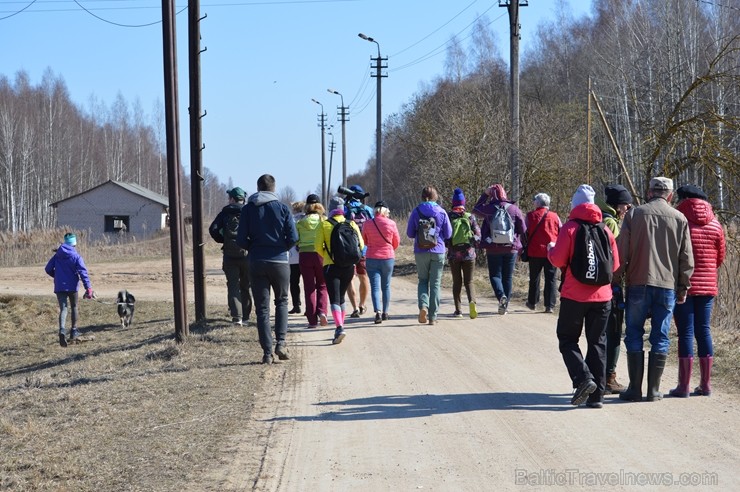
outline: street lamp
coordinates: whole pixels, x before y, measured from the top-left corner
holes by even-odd
[[[374,39],[360,32],[358,36],[362,39],[376,44],[378,52],[377,58],[370,58],[377,63],[373,68],[376,68],[376,73],[374,76],[377,80],[376,115],[376,184],[378,201],[383,199],[382,176],[382,154],[381,150],[382,144],[382,140],[381,91],[381,80],[384,76],[381,72],[381,68],[387,68],[387,65],[383,66],[382,61],[388,58],[381,58],[379,43]]]
[[[328,92],[334,94],[339,95],[341,99],[341,105],[339,114],[340,120],[342,124],[342,186],[347,188],[346,142],[345,124],[348,119],[348,108],[344,104],[343,99],[343,95],[339,92],[335,90],[331,89],[327,89]]]
[[[326,172],[325,159],[325,130],[324,132],[325,124],[325,114],[323,108],[323,104],[316,100],[312,98],[311,101],[321,106],[320,122],[321,132],[321,155],[322,177],[322,203],[326,204],[327,194]]]

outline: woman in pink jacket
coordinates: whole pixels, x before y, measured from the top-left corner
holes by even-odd
[[[362,237],[367,248],[366,255],[366,266],[369,278],[371,290],[371,297],[375,313],[375,323],[378,324],[385,320],[389,319],[388,311],[390,299],[390,284],[395,262],[395,251],[400,243],[400,236],[395,222],[389,218],[389,210],[384,202],[380,201],[375,204],[373,219],[366,220],[362,228]],[[382,293],[382,314],[381,311],[381,291]]]
[[[557,326],[559,348],[575,389],[571,404],[578,405],[585,402],[590,408],[602,408],[606,379],[606,328],[611,309],[612,289],[609,281],[604,285],[592,285],[580,282],[574,275],[572,263],[576,244],[577,233],[582,223],[594,225],[601,223],[602,215],[600,208],[594,204],[595,193],[590,185],[579,185],[571,201],[571,210],[568,220],[559,232],[556,243],[548,244],[548,259],[556,267],[566,270],[561,292],[561,304]],[[600,224],[607,236],[613,261],[612,273],[619,268],[619,254],[612,231]],[[585,360],[579,347],[579,339],[584,327],[588,349]]]
[[[713,346],[710,328],[711,315],[714,299],[718,292],[718,269],[724,261],[726,251],[724,232],[720,223],[715,218],[711,204],[707,200],[707,196],[698,186],[686,185],[675,190],[680,201],[676,208],[685,215],[688,220],[694,260],[694,270],[690,280],[690,285],[685,303],[676,305],[674,309],[674,320],[677,327],[679,340],[678,345],[679,367],[678,386],[669,392],[670,397],[688,397],[690,392],[690,383],[694,353],[693,344],[695,337],[699,354],[701,375],[700,384],[695,390],[695,394],[707,396],[711,394],[710,378],[713,359]]]

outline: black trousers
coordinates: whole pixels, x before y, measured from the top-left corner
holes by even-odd
[[[599,302],[579,302],[568,299],[562,297],[557,327],[557,335],[559,342],[559,348],[571,379],[574,388],[587,379],[593,379],[597,386],[596,394],[600,397],[604,393],[606,377],[606,328],[611,308],[611,301]],[[584,330],[584,325],[587,345],[587,353],[584,359],[578,343],[581,334]]]
[[[301,307],[301,294],[300,285],[301,273],[299,264],[290,264],[290,290],[292,305],[294,307]]]
[[[529,276],[528,303],[535,305],[539,303],[540,297],[540,273],[544,270],[544,307],[554,309],[557,299],[557,295],[556,276],[557,268],[553,266],[547,258],[535,257],[529,257]]]

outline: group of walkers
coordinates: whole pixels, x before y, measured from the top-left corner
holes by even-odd
[[[462,288],[466,291],[469,318],[478,317],[473,277],[477,251],[485,250],[490,281],[501,316],[508,312],[516,260],[529,262],[529,287],[525,306],[533,311],[540,302],[540,274],[544,274],[543,311],[554,313],[558,289],[561,301],[556,330],[560,351],[574,389],[571,404],[601,408],[606,394],[618,394],[621,400],[642,401],[645,370],[644,337],[646,320],[650,322],[646,401],[661,400],[660,384],[668,353],[671,319],[678,329],[678,385],[667,394],[676,397],[689,397],[696,339],[701,381],[692,394],[710,396],[713,355],[710,318],[718,287],[718,270],[725,258],[725,235],[703,190],[690,184],[674,190],[672,179],[657,176],[650,180],[645,204],[633,207],[633,196],[623,185],[607,185],[601,198],[589,184],[580,185],[573,195],[565,224],[550,207],[550,198],[545,192],[534,195],[532,210],[525,216],[499,183],[486,188],[469,213],[463,190],[455,188],[449,211],[439,205],[439,193],[432,185],[422,188],[420,203],[409,214],[406,236],[413,239],[417,276],[418,322],[435,326],[440,316],[441,281],[445,262],[450,266],[455,319],[463,317]],[[290,358],[287,346],[288,315],[301,313],[300,278],[308,329],[328,325],[330,314],[335,326],[333,345],[345,339],[346,297],[352,305],[351,317],[361,317],[369,292],[377,325],[390,318],[391,281],[400,234],[386,204],[379,200],[372,209],[363,203],[368,194],[357,184],[346,191],[346,198],[332,196],[326,209],[315,193],[290,207],[278,200],[273,176],[266,174],[257,179],[257,192],[248,198],[239,186],[227,191],[229,202],[210,225],[209,234],[223,246],[223,268],[227,281],[229,311],[234,324],[245,324],[255,311],[263,364]],[[52,278],[59,305],[59,344],[67,347],[65,322],[68,310],[72,313],[71,341],[78,338],[77,288],[81,279],[88,299],[95,297],[84,262],[76,249],[76,236],[69,232],[45,268]],[[627,388],[617,381],[616,367],[620,352],[623,324],[629,382]],[[270,294],[275,304],[274,337],[270,321]],[[587,349],[585,358],[577,342],[585,330]],[[360,278],[359,297],[351,286],[354,277]],[[675,193],[679,201],[675,208],[670,204]],[[557,287],[557,269],[561,270],[561,284]],[[288,311],[289,293],[293,308]]]

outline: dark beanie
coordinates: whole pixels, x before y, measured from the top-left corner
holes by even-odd
[[[633,202],[632,196],[624,186],[616,184],[618,185],[606,185],[605,190],[606,203],[611,206],[614,207],[620,204],[632,204]]]
[[[692,185],[685,185],[680,187],[676,191],[677,195],[680,200],[690,198],[696,198],[704,200],[708,200],[707,196],[698,186]]]
[[[462,190],[460,188],[456,188],[453,193],[452,200],[452,205],[453,207],[460,206],[464,206],[466,202],[466,200]]]

